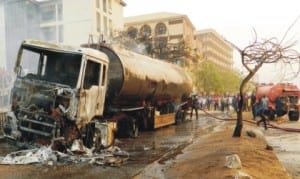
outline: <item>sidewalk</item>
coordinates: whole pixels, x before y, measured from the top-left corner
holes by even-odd
[[[267,144],[263,136],[251,137],[247,136],[246,131],[250,129],[259,132],[261,129],[251,124],[244,123],[242,134],[241,138],[233,138],[232,134],[235,126],[235,122],[226,122],[219,131],[213,133],[207,136],[204,136],[196,140],[189,146],[182,151],[182,154],[177,155],[176,159],[170,159],[167,163],[162,164],[158,161],[144,170],[138,178],[197,178],[213,179],[230,178],[235,178],[238,172],[243,172],[253,177],[251,178],[266,179],[272,179],[276,178],[285,179],[291,178],[281,164],[272,150],[267,150],[266,147]],[[233,154],[238,154],[242,164],[242,169],[230,169],[225,167],[225,157]]]

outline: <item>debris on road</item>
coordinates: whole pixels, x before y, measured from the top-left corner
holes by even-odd
[[[72,163],[76,164],[78,163],[87,162],[92,164],[110,166],[120,166],[126,162],[129,158],[129,153],[122,151],[119,147],[113,146],[103,150],[95,152],[93,149],[89,149],[84,146],[81,140],[74,140],[72,147],[68,149],[66,153],[58,152],[60,151],[52,150],[52,146],[42,146],[38,148],[17,151],[8,154],[4,157],[0,158],[0,164],[5,165],[15,165],[13,164],[21,165],[41,163],[41,164],[52,165],[56,163]]]

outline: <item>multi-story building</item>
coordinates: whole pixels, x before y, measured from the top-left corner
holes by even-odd
[[[84,42],[87,42],[90,33],[97,36],[103,35],[103,38],[107,40],[111,35],[112,37],[114,31],[120,31],[123,27],[123,8],[126,4],[122,1],[118,0],[76,0],[76,4],[71,0],[58,0],[54,1],[47,1],[40,3],[41,15],[41,19],[40,26],[42,30],[42,34],[44,38],[49,41],[53,41],[64,42],[64,43],[77,45]]]
[[[0,68],[5,68],[6,66],[6,60],[2,60],[6,58],[6,49],[3,43],[3,40],[4,42],[6,38],[5,37],[5,26],[4,21],[5,23],[4,18],[4,12],[3,8],[5,7],[3,5],[0,1],[0,40],[1,38],[0,45]]]
[[[182,14],[170,13],[162,12],[160,13],[156,13],[137,16],[127,17],[124,20],[124,28],[127,33],[130,37],[146,44],[147,48],[150,49],[148,52],[155,57],[163,59],[167,59],[171,60],[176,63],[183,64],[190,63],[192,58],[191,57],[195,49],[193,39],[193,35],[195,30],[194,26],[187,16]],[[184,56],[189,57],[184,59]]]
[[[123,7],[126,5],[124,1],[120,0],[76,0],[76,2],[73,0],[0,0],[0,25],[5,31],[0,30],[0,37],[5,40],[0,42],[0,46],[6,49],[0,49],[0,54],[5,57],[2,59],[7,59],[9,69],[11,69],[17,54],[17,49],[22,40],[26,38],[31,38],[55,42],[59,42],[72,45],[79,45],[83,43],[87,43],[89,39],[90,34],[103,37],[104,40],[108,40],[110,36],[112,36],[115,31],[119,31],[123,29]],[[1,53],[3,51],[6,53]]]
[[[205,60],[209,61],[213,63],[217,66],[221,68],[232,69],[233,67],[233,49],[232,45],[225,40],[225,38],[218,34],[215,30],[211,29],[204,29],[206,30],[201,30],[196,32],[195,35],[195,39],[199,39],[201,41],[202,45],[202,59]]]

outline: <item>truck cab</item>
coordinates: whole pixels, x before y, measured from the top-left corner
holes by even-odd
[[[95,117],[103,115],[105,96],[107,84],[108,59],[106,55],[96,50],[85,48],[77,48],[32,40],[25,40],[20,47],[14,71],[16,76],[11,95],[12,109],[12,113],[7,114],[8,119],[18,124],[18,129],[19,133],[15,134],[17,138],[22,138],[22,140],[33,140],[41,138],[46,140],[56,138],[63,137],[68,141],[78,138],[80,134],[86,133],[89,126]],[[12,129],[7,128],[6,132],[11,133]],[[88,134],[82,136],[87,139]],[[91,137],[86,140],[92,140]]]

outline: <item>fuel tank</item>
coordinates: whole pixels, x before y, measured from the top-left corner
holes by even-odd
[[[136,53],[117,47],[97,46],[89,46],[98,49],[106,54],[109,58],[109,70],[108,77],[109,81],[106,99],[107,103],[114,104],[122,104],[131,103],[129,105],[135,102],[139,102],[143,100],[156,102],[161,101],[172,101],[179,102],[184,97],[189,95],[192,90],[192,83],[191,79],[184,69],[177,65]]]
[[[299,89],[296,85],[289,83],[281,83],[277,84],[263,84],[258,86],[256,92],[256,98],[257,100],[261,99],[265,94],[268,97],[270,102],[274,102],[277,97],[282,96],[291,96],[289,95],[295,96],[299,96]]]
[[[290,83],[282,83],[274,84],[270,83],[272,84],[262,84],[256,87],[256,98],[257,102],[265,95],[269,98],[269,102],[268,106],[272,108],[273,109],[275,109],[275,101],[277,97],[289,97],[290,102],[293,103],[298,103],[298,100],[300,95],[299,91],[300,92],[299,88],[295,85]]]

